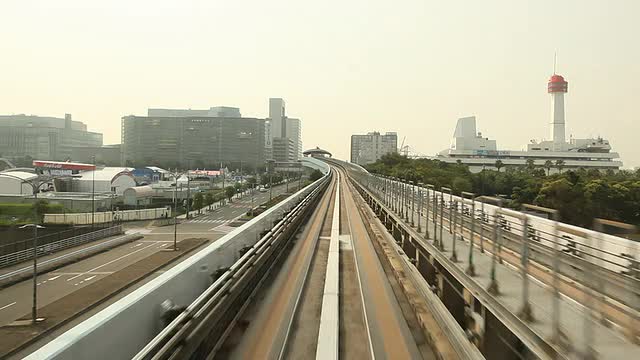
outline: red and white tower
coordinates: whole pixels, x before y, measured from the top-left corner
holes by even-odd
[[[548,93],[550,93],[552,97],[552,111],[551,134],[551,138],[553,142],[553,151],[563,151],[566,143],[565,132],[565,121],[564,98],[564,94],[568,92],[568,83],[561,75],[553,74],[548,82]]]

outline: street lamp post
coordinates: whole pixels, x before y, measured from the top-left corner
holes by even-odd
[[[444,197],[443,192],[441,186],[440,193],[440,221],[439,238],[440,238],[438,243],[441,251],[444,251],[443,230],[443,226],[444,206]]]
[[[269,160],[268,163],[269,181],[269,199],[270,203],[272,200],[272,196],[273,184],[272,180],[273,174],[273,165],[274,161],[273,160]]]
[[[441,197],[446,190],[449,195],[449,210],[448,208],[449,216],[449,230],[452,235],[452,250],[451,261],[457,261],[456,244],[455,221],[456,220],[453,216],[457,215],[457,203],[454,204],[452,196],[453,189],[446,187],[441,187]],[[442,207],[441,209],[441,243],[443,242],[442,233],[442,224],[443,220],[442,215]],[[444,198],[442,198],[442,199],[444,203]]]
[[[421,216],[423,201],[423,194],[422,189],[424,188],[424,184],[420,182],[418,184],[418,202],[417,223],[417,232],[420,233],[421,231]]]
[[[470,239],[470,243],[468,259],[468,266],[466,270],[466,273],[471,276],[475,276],[475,267],[473,261],[474,238],[475,236],[475,202],[474,200],[475,194],[470,192],[462,192],[462,202],[464,207],[465,202],[471,202],[471,208]],[[463,222],[464,216],[464,212],[461,216],[461,222]],[[466,199],[467,195],[470,199]]]
[[[96,158],[94,154],[92,157],[94,168],[92,172],[92,194],[91,198],[92,206],[92,228],[94,228],[95,222],[95,176],[96,168],[95,166],[96,162]]]
[[[500,251],[499,246],[500,239],[502,235],[501,234],[500,226],[498,224],[500,213],[502,210],[503,199],[499,198],[486,196],[482,196],[478,198],[483,204],[485,200],[493,203],[498,206],[498,210],[494,211],[493,230],[492,258],[491,269],[490,275],[491,281],[487,289],[488,292],[493,295],[498,295],[500,293],[496,275],[496,271],[499,254]]]
[[[434,185],[430,184],[426,184],[426,211],[425,218],[426,216],[425,236],[427,240],[429,237],[429,221],[430,203],[430,199],[429,190],[431,190],[431,192],[435,194],[434,189]],[[434,208],[434,217],[435,215],[435,206]],[[434,207],[435,205],[435,197],[434,199]],[[435,231],[435,224],[434,226],[434,233]],[[434,225],[435,223],[435,217],[434,219]]]
[[[33,248],[33,284],[32,307],[32,325],[44,319],[37,318],[37,276],[38,272],[37,268],[38,262],[37,256],[38,236],[38,228],[45,228],[39,224],[38,203],[38,193],[42,185],[57,178],[68,177],[66,176],[46,176],[44,177],[40,176],[33,180],[26,180],[19,177],[6,173],[2,173],[0,176],[12,178],[21,181],[20,186],[22,190],[22,183],[25,183],[31,186],[34,199],[34,210],[35,218],[33,224],[24,225],[20,228],[34,227]]]
[[[176,171],[176,172],[170,174],[174,179],[175,181],[173,193],[174,194],[173,199],[174,197],[174,212],[173,216],[174,220],[174,243],[173,250],[176,251],[178,250],[177,245],[177,194],[178,180],[179,178],[182,174]]]
[[[411,225],[412,227],[415,226],[415,221],[414,223],[415,215],[415,185],[413,181],[410,181],[411,189],[411,195],[410,193],[411,199]]]

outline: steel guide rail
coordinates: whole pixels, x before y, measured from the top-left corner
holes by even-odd
[[[630,308],[631,311],[639,311],[640,303],[637,299],[640,295],[640,273],[637,260],[615,255],[621,261],[630,262],[625,272],[617,272],[603,265],[612,264],[620,268],[625,268],[622,264],[614,262],[604,257],[611,252],[601,250],[588,240],[578,244],[586,250],[581,250],[576,247],[574,253],[559,251],[557,256],[559,261],[558,273],[578,282],[583,283],[585,271],[591,271],[599,277],[605,279],[603,283],[594,282],[582,284],[596,291],[602,293],[607,297]],[[498,243],[498,249],[506,248],[518,254],[523,249],[523,239],[515,231],[523,232],[525,228],[521,223],[510,221],[504,217],[508,216],[519,219],[523,213],[509,209],[503,208],[500,213],[496,207],[493,212],[494,217],[499,220],[492,220],[500,227]],[[537,241],[529,237],[527,242],[528,248],[527,255],[532,260],[549,268],[553,263],[556,251],[553,246],[561,245],[559,241],[546,238],[539,237]],[[469,231],[470,215],[465,216],[463,211],[457,211],[465,206],[457,206],[457,197],[453,197],[451,202],[447,202],[438,192],[434,191],[435,202],[440,204],[442,208],[447,208],[446,212],[451,221],[449,228],[451,233],[454,226],[464,226],[465,230]],[[586,238],[593,236],[601,240],[601,234],[591,231],[581,231],[576,228],[559,223],[558,228],[565,233],[577,236],[581,234]],[[493,230],[489,222],[480,220],[481,228],[484,235],[490,235]],[[380,196],[384,196],[384,189],[379,186],[373,186],[373,190],[378,190]],[[459,217],[457,225],[452,219],[454,212]],[[552,246],[545,244],[540,240],[548,241]],[[630,315],[634,315],[625,309],[620,309]],[[398,185],[406,187],[410,185],[399,183]],[[482,239],[491,243],[492,239]],[[593,254],[585,251],[592,249]],[[502,258],[498,256],[500,263]],[[632,253],[637,252],[631,249]]]
[[[626,326],[624,330],[632,341],[636,342],[640,290],[637,263],[633,256],[637,257],[637,244],[633,242],[627,245],[632,253],[631,258],[619,257],[631,263],[627,272],[618,273],[604,266],[608,262],[604,255],[612,253],[599,250],[605,237],[625,242],[630,240],[602,234],[601,232],[578,228],[574,226],[552,222],[556,227],[556,232],[561,231],[584,241],[579,246],[600,251],[600,258],[595,254],[588,254],[593,260],[567,254],[531,238],[530,229],[526,222],[535,216],[529,214],[495,206],[493,226],[499,230],[497,241],[488,240],[492,243],[497,243],[498,254],[503,245],[520,257],[522,264],[513,264],[524,271],[527,258],[547,267],[553,265],[557,272],[580,283],[586,292],[597,298],[603,307],[587,307],[592,311],[600,312],[599,316],[601,320],[611,320],[619,325]],[[401,220],[406,222],[409,216],[404,213],[411,211],[407,202],[399,202],[393,198],[394,194],[406,192],[410,185],[386,178],[367,178],[363,175],[358,181],[374,197],[389,203],[399,212]],[[441,203],[440,224],[442,229],[442,209],[447,206],[449,218],[453,215],[453,221],[449,220],[449,232],[456,232],[457,226],[461,227],[459,233],[463,236],[462,226],[477,218],[476,214],[464,216],[465,210],[457,211],[465,206],[458,207],[457,200],[481,203],[484,208],[485,203],[477,200],[462,199],[457,197],[447,204],[440,191],[440,199],[437,199],[438,193],[431,188],[436,198],[434,202]],[[522,237],[518,239],[518,234],[513,233],[510,226],[504,227],[509,223],[505,216],[516,218],[523,224],[519,227]],[[601,223],[629,230],[635,230],[635,226],[599,219],[595,219]],[[609,318],[602,309],[606,306],[617,308],[618,313]],[[522,310],[527,310],[526,284],[523,284],[525,302]],[[477,234],[464,225],[465,230],[476,238]],[[456,226],[456,215],[460,215],[462,220]],[[599,241],[595,247],[591,242],[594,238]],[[481,240],[483,230],[487,230],[486,226],[481,226]],[[556,247],[559,243],[547,240]],[[618,303],[608,301],[607,298],[615,299]],[[496,233],[494,229],[489,229],[489,234]],[[572,284],[568,279],[560,280]],[[590,281],[594,274],[596,281]],[[469,267],[474,266],[470,260]],[[482,240],[480,244],[482,252]],[[617,304],[623,304],[622,308]]]
[[[480,286],[468,275],[460,268],[454,265],[447,256],[438,249],[435,245],[421,239],[416,232],[417,231],[405,223],[404,218],[393,212],[380,202],[377,203],[388,210],[388,215],[394,219],[415,241],[412,241],[416,248],[423,252],[431,255],[439,264],[456,278],[463,286],[471,291],[481,303],[499,319],[501,319],[509,328],[514,329],[514,333],[518,334],[521,341],[535,354],[543,358],[551,358],[552,354],[561,358],[560,354],[524,322],[491,295],[487,290]],[[363,196],[369,196],[373,197],[372,193],[355,179],[352,182]]]
[[[317,187],[289,212],[235,263],[217,279],[179,315],[136,355],[133,359],[160,359],[187,358],[191,356],[206,358],[216,351],[222,343],[263,279],[276,261],[272,258],[278,257],[291,236],[295,232],[305,216],[317,201],[329,182],[328,176],[321,185]]]

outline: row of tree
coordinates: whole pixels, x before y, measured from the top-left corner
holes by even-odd
[[[579,169],[564,171],[564,162],[548,163],[543,167],[536,167],[531,161],[522,167],[506,167],[500,162],[495,165],[499,169],[504,167],[504,171],[484,170],[479,173],[471,173],[466,165],[458,164],[450,164],[435,160],[421,159],[409,159],[398,154],[388,154],[375,163],[368,165],[367,169],[371,172],[434,185],[451,187],[455,192],[468,191],[480,195],[501,196],[509,200],[508,207],[519,208],[524,203],[533,204],[558,209],[562,221],[582,226],[591,226],[594,217],[610,219],[640,225],[640,170],[633,171],[623,170],[617,172]],[[557,168],[557,172],[551,174],[551,168]]]

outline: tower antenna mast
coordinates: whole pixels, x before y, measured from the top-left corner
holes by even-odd
[[[557,52],[558,51],[554,52],[554,59],[553,68],[553,72],[554,76],[556,74],[557,64]]]

